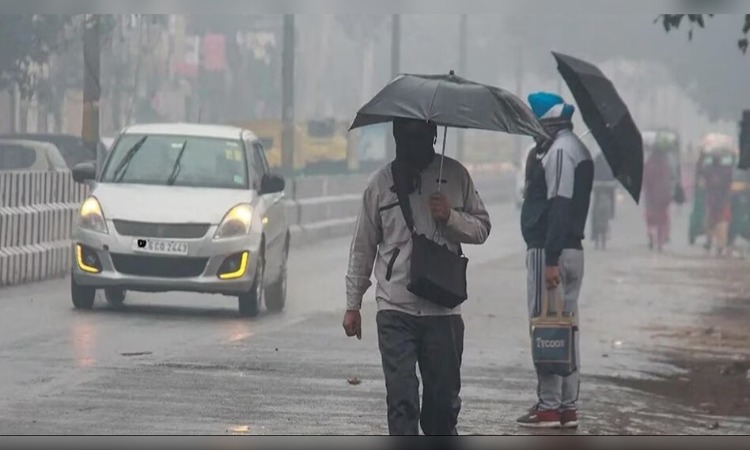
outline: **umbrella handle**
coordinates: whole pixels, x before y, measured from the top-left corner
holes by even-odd
[[[442,145],[442,149],[440,165],[438,181],[438,192],[441,192],[442,184],[443,165],[444,161],[446,145],[447,131],[448,126],[444,127],[444,132]]]

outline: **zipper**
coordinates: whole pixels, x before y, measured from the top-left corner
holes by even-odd
[[[388,264],[385,279],[386,277],[386,281],[390,281],[392,274],[393,268],[395,264],[396,260],[400,253],[400,248],[396,248]]]

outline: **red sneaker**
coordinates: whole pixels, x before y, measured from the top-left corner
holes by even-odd
[[[560,412],[560,418],[561,428],[567,428],[572,429],[578,427],[578,423],[577,412],[576,410],[564,410]]]
[[[559,411],[555,410],[541,410],[536,407],[534,407],[527,413],[516,420],[517,424],[522,427],[531,428],[561,428],[561,416]]]

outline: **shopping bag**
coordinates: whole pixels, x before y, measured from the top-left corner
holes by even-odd
[[[577,329],[573,315],[565,315],[562,294],[562,287],[558,287],[555,291],[555,309],[554,314],[550,314],[550,295],[548,290],[544,289],[542,296],[541,315],[531,319],[532,358],[538,372],[563,376],[567,376],[577,371],[576,357],[575,334]]]

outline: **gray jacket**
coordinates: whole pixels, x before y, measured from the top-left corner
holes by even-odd
[[[407,289],[412,248],[411,235],[399,206],[389,164],[379,170],[371,177],[365,190],[350,251],[348,270],[346,277],[347,310],[359,310],[365,293],[372,284],[370,280],[373,269],[377,283],[376,299],[379,310],[394,310],[417,316],[427,316],[460,314],[460,307],[453,309],[445,308],[411,294]],[[459,243],[470,244],[481,244],[487,239],[491,226],[489,216],[468,172],[459,162],[449,158],[444,160],[442,190],[453,209],[447,224],[438,228],[430,212],[428,202],[430,195],[437,192],[440,160],[439,155],[421,175],[422,186],[409,196],[416,230],[441,244],[445,244],[454,251],[458,251]]]

